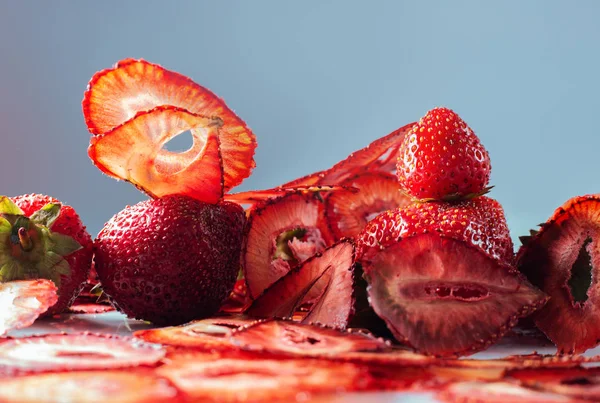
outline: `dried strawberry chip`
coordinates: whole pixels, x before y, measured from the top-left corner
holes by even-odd
[[[155,364],[164,357],[165,351],[162,347],[126,337],[82,333],[80,334],[57,334],[11,339],[0,344],[0,365],[1,371],[6,373],[17,372],[37,372],[71,370],[82,370],[105,369],[138,366],[147,366]]]
[[[304,319],[306,323],[317,322],[331,327],[345,328],[353,311],[353,287],[354,246],[351,240],[345,239],[310,258],[281,278],[270,287],[259,297],[255,301],[247,312],[251,316],[267,318],[274,317],[292,317],[303,302],[315,300]]]
[[[0,381],[0,400],[5,403],[14,402],[22,403],[39,402],[76,402],[80,403],[95,402],[147,403],[156,402],[180,402],[183,397],[180,392],[165,379],[158,377],[150,372],[106,371],[84,371],[80,372],[68,372],[41,374],[2,379]]]
[[[506,382],[493,382],[489,383],[477,381],[471,382],[461,382],[452,384],[442,392],[439,396],[443,401],[455,403],[505,403],[509,402],[514,403],[554,403],[565,402],[573,403],[573,401],[568,397],[555,394],[537,391]]]
[[[544,304],[546,299],[543,293],[533,287],[517,272],[512,267],[491,258],[476,248],[459,241],[431,234],[425,234],[406,238],[394,245],[382,250],[369,261],[369,270],[365,270],[371,304],[380,317],[384,319],[398,341],[408,344],[423,353],[439,356],[449,356],[473,353],[492,344],[516,324],[518,318],[528,315]]]
[[[96,314],[110,312],[116,310],[113,306],[108,304],[88,303],[77,303],[77,302],[67,309],[69,313],[78,314]]]
[[[327,196],[325,214],[331,231],[337,238],[346,237],[356,237],[364,228],[367,223],[380,213],[410,204],[410,198],[400,191],[395,175],[381,172],[371,172],[358,175],[342,182],[342,186],[348,186],[359,189],[359,192],[341,191],[334,192]]]
[[[261,190],[254,190],[236,193],[232,193],[224,195],[224,200],[241,204],[248,204],[252,205],[292,193],[317,194],[321,192],[327,193],[327,194],[341,191],[352,194],[358,192],[359,189],[351,186],[329,185],[318,185],[314,186],[299,186],[287,188],[279,187]]]
[[[127,59],[117,63],[115,67],[98,72],[94,75],[89,84],[82,103],[85,120],[90,132],[94,134],[102,134],[110,131],[134,117],[137,113],[150,110],[158,106],[168,105],[185,109],[193,114],[219,118],[222,122],[219,133],[224,173],[224,184],[225,190],[231,189],[248,177],[255,166],[253,158],[256,146],[255,136],[242,120],[220,99],[210,91],[182,75],[165,69],[158,65],[141,60]]]
[[[556,210],[553,216],[528,241],[519,251],[517,266],[533,284],[539,287],[551,297],[548,304],[534,316],[535,323],[556,345],[560,353],[581,353],[600,343],[600,294],[598,285],[600,232],[598,225],[598,216],[600,209],[600,195],[575,197]]]
[[[191,322],[180,326],[143,330],[135,332],[134,336],[149,342],[167,345],[198,348],[203,350],[220,349],[229,349],[234,348],[228,338],[232,331],[240,327],[254,323],[256,319],[250,319],[239,316],[221,316]]]
[[[220,308],[220,312],[224,313],[235,314],[239,314],[245,312],[252,302],[249,296],[245,279],[242,277],[237,280],[231,293],[228,298]]]
[[[222,358],[218,360],[204,361],[176,361],[172,364],[161,367],[157,370],[158,374],[167,378],[188,395],[199,401],[217,399],[223,402],[231,402],[250,401],[254,402],[280,400],[279,399],[293,400],[296,396],[365,389],[370,381],[367,373],[359,367],[349,363],[333,364],[318,360],[283,360],[261,359],[246,360],[242,359]]]
[[[258,297],[264,290],[286,274],[294,267],[316,253],[324,250],[327,245],[331,243],[332,238],[322,216],[322,202],[313,195],[294,193],[268,201],[256,208],[251,210],[247,224],[247,231],[242,252],[242,263],[249,293],[252,298]]]
[[[2,303],[2,309],[0,312],[0,335],[5,335],[8,331],[28,327],[40,316],[56,303],[58,299],[57,292],[57,288],[52,281],[40,279],[40,280],[15,281],[3,283],[0,283],[0,300]]]
[[[387,343],[365,332],[355,331],[343,331],[322,326],[300,324],[284,320],[267,320],[258,322],[233,332],[230,338],[233,343],[243,349],[249,351],[267,352],[277,354],[298,356],[327,357],[334,357],[347,353],[384,350],[388,347]]]
[[[526,369],[509,371],[506,375],[507,378],[514,379],[518,381],[525,386],[538,390],[556,393],[575,398],[596,401],[600,401],[600,368],[570,368],[554,369],[541,368],[537,369]]]
[[[366,147],[352,153],[345,159],[339,162],[329,169],[311,174],[284,184],[282,187],[289,187],[321,185],[339,184],[349,178],[359,173],[369,170],[372,164],[378,166],[387,171],[390,164],[385,163],[401,143],[404,137],[410,130],[415,123],[411,123],[400,128],[385,136],[374,141]]]
[[[202,117],[174,107],[158,107],[149,111],[138,114],[132,119],[104,134],[92,138],[88,153],[95,165],[107,175],[130,182],[155,198],[171,194],[182,194],[210,203],[218,202],[223,194],[223,173],[221,163],[221,155],[219,149],[218,120]],[[162,148],[172,138],[187,130],[192,133],[195,144],[188,150],[178,154]]]

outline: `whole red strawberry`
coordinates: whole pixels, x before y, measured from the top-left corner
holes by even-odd
[[[489,182],[491,168],[489,155],[472,130],[455,112],[446,108],[435,108],[427,113],[411,130],[404,139],[398,153],[397,174],[400,185],[406,193],[419,200],[453,200],[472,197],[485,192]]]
[[[491,344],[514,326],[519,318],[528,315],[546,302],[544,294],[531,285],[512,265],[513,257],[512,245],[502,209],[496,201],[484,196],[454,204],[439,202],[421,203],[383,213],[370,222],[359,237],[360,253],[359,257],[368,285],[369,300],[374,310],[385,322],[398,341],[405,343],[424,353],[441,356],[468,354],[482,349]]]
[[[0,277],[0,281],[7,281],[40,278],[52,280],[57,285],[59,298],[56,304],[46,312],[46,316],[60,313],[68,307],[80,292],[90,269],[93,251],[92,240],[80,218],[73,208],[63,204],[55,198],[37,194],[32,194],[9,198],[0,196]]]
[[[184,196],[167,196],[162,198],[149,200],[127,207],[112,218],[99,233],[95,245],[95,266],[104,291],[116,304],[118,308],[129,316],[149,321],[159,325],[178,324],[215,314],[232,290],[240,268],[240,255],[245,214],[239,205],[232,203],[209,204]]]

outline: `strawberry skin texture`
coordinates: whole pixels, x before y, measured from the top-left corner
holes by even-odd
[[[513,264],[514,260],[513,244],[501,205],[495,200],[485,196],[481,196],[476,198],[456,203],[435,202],[423,203],[414,203],[409,206],[388,211],[379,215],[368,224],[359,237],[359,257],[364,256],[368,257],[376,252],[396,243],[403,238],[426,233],[435,233],[467,243],[478,248],[492,258],[508,264]]]
[[[119,309],[131,317],[150,321],[158,325],[174,325],[215,314],[233,289],[240,268],[239,264],[245,213],[239,205],[232,203],[209,204],[184,196],[167,196],[162,198],[144,201],[126,208],[114,216],[99,233],[95,246],[95,267],[105,292],[116,304]]]
[[[70,276],[62,276],[61,281],[61,285],[58,291],[59,298],[56,304],[48,310],[44,316],[50,316],[58,314],[62,312],[71,305],[82,289],[87,279],[91,266],[93,251],[93,241],[75,210],[70,206],[63,204],[58,200],[49,196],[37,194],[29,194],[10,198],[24,213],[28,217],[49,203],[61,203],[62,205],[59,216],[50,229],[55,232],[63,234],[71,237],[79,243],[82,247],[81,249],[64,257],[70,266],[71,272]]]
[[[491,167],[489,155],[471,128],[452,110],[445,108],[437,108],[428,112],[410,131],[404,139],[400,147],[397,163],[397,174],[400,185],[404,191],[419,200],[445,200],[466,198],[484,192],[489,182]]]

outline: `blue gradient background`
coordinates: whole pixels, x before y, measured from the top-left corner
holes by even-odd
[[[571,196],[600,191],[598,175],[599,132],[597,127],[600,61],[600,1],[512,1],[382,2],[319,1],[305,2],[259,1],[142,1],[0,1],[0,194],[47,193],[75,206],[94,235],[106,220],[126,205],[145,199],[135,188],[103,176],[89,161],[86,152],[89,138],[80,108],[83,91],[92,74],[125,57],[144,58],[187,75],[220,95],[249,124],[258,137],[257,168],[238,190],[270,187],[312,171],[328,167],[356,149],[423,115],[429,109],[443,104],[456,110],[478,134],[492,157],[492,195],[504,205],[513,237],[547,218],[555,208]]]

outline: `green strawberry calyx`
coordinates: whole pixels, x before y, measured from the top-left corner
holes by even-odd
[[[61,275],[69,276],[71,272],[70,265],[64,258],[82,248],[78,242],[69,236],[54,232],[50,229],[60,214],[62,205],[58,203],[48,203],[29,217],[25,216],[23,211],[6,196],[0,196],[0,282],[41,278],[51,280],[60,288]]]

